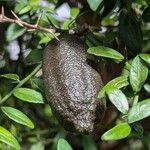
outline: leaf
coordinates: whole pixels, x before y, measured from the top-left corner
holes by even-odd
[[[150,7],[150,0],[145,0],[148,6]]]
[[[117,140],[125,138],[130,134],[131,130],[131,127],[127,124],[129,123],[120,123],[118,124],[114,127],[103,134],[101,138],[103,140],[109,141],[110,140]]]
[[[36,49],[38,50],[34,49],[36,50],[32,50],[29,54],[25,59],[26,62],[32,64],[34,64],[40,62],[42,59],[42,50]]]
[[[0,75],[0,77],[4,77],[5,78],[14,80],[19,82],[19,76],[17,74],[9,73],[10,74],[6,74]]]
[[[72,20],[68,20],[64,21],[62,28],[65,30],[68,30],[74,23],[75,22],[74,19]]]
[[[148,93],[150,94],[150,84],[146,83],[145,85],[144,83],[144,88],[147,92]]]
[[[14,93],[13,92],[14,96],[23,101],[34,103],[44,103],[42,94],[32,89],[26,88],[20,88],[16,89]]]
[[[52,39],[50,37],[46,36],[42,38],[39,42],[39,44],[46,44]]]
[[[27,3],[23,1],[21,2],[16,4],[15,9],[16,14],[17,13],[23,9],[27,4]]]
[[[120,62],[121,61],[124,59],[124,56],[117,51],[111,48],[106,47],[102,46],[96,46],[98,47],[93,47],[89,48],[87,52],[91,54],[95,54],[94,55],[108,58],[114,59]]]
[[[68,142],[64,139],[59,139],[57,146],[57,150],[73,150]]]
[[[96,143],[95,143],[93,138],[87,135],[83,135],[82,139],[82,143],[84,150],[97,150],[97,148]]]
[[[146,63],[150,64],[150,54],[143,54],[145,53],[139,55],[141,59],[142,58]]]
[[[148,74],[148,69],[144,63],[143,63],[139,57],[140,56],[136,56],[133,60],[131,66],[130,73],[129,77],[130,83],[134,92],[139,92],[143,86],[147,78]]]
[[[139,23],[134,15],[129,13],[127,10],[123,9],[120,14],[119,19],[119,32],[120,36],[125,43],[126,45],[129,49],[129,50],[133,51],[138,54],[142,49],[142,45],[143,39],[141,30],[140,25],[140,23]]]
[[[102,1],[103,0],[87,0],[88,3],[90,7],[93,11],[96,11],[98,7]]]
[[[15,24],[11,24],[8,28],[6,34],[7,41],[9,42],[13,40],[14,40],[22,35],[26,32],[26,29],[19,26]]]
[[[128,60],[130,61],[126,62],[121,74],[121,75],[128,76],[129,76],[131,67],[132,60]]]
[[[109,99],[121,113],[126,114],[127,114],[128,110],[129,110],[129,106],[128,101],[126,97],[122,91],[118,89],[112,89],[114,90],[107,91],[107,96],[108,94]]]
[[[80,9],[76,7],[72,8],[71,9],[71,13],[70,11],[72,18],[76,18],[78,15],[80,11]]]
[[[104,17],[110,13],[114,7],[116,3],[116,0],[104,0],[104,10],[102,14],[102,17]]]
[[[37,143],[33,145],[32,146],[30,149],[31,150],[44,150],[44,144],[40,142]]]
[[[27,5],[19,11],[19,14],[23,14],[28,12],[33,8],[29,5]]]
[[[40,0],[30,0],[30,6],[34,7],[39,5],[40,4]]]
[[[143,11],[142,18],[145,22],[150,22],[150,7],[148,7]]]
[[[104,97],[107,90],[115,88],[115,89],[118,88],[119,89],[128,85],[129,85],[128,78],[128,76],[121,76],[119,77],[118,77],[108,82],[102,89],[98,94],[98,98],[100,98]]]
[[[33,89],[37,89],[41,91],[45,90],[44,89],[44,87],[43,80],[39,78],[31,78],[30,81],[31,81],[31,85]]]
[[[5,107],[7,106],[3,107],[5,106],[1,107],[1,108],[3,112],[4,113],[11,119],[18,123],[19,123],[33,129],[34,128],[34,124],[33,123],[24,113],[19,110],[15,109],[11,107]]]
[[[131,108],[128,114],[128,122],[131,123],[138,121],[147,117],[150,116],[150,99],[145,99],[147,100],[144,100],[138,103]]]
[[[1,126],[0,127],[0,141],[9,145],[12,147],[17,150],[20,150],[20,146],[18,142],[14,136],[7,130]]]

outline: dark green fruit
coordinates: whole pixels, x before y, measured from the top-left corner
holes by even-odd
[[[87,57],[84,45],[78,36],[66,34],[59,37],[60,41],[54,40],[48,45],[44,51],[43,62],[43,76],[45,89],[45,93],[54,113],[62,125],[68,130],[74,132],[85,133],[92,134],[96,132],[100,129],[100,123],[103,117],[105,110],[105,100],[98,100],[97,97],[98,93],[103,85],[101,77],[92,67],[88,65],[87,61]]]

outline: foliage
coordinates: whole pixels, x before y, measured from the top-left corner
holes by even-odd
[[[67,1],[57,0],[16,0],[11,3],[7,0],[0,1],[0,5],[4,5],[4,14],[13,19],[11,9],[15,12],[21,20],[35,26],[35,28],[22,27],[19,23],[12,23],[0,22],[0,109],[1,113],[0,122],[0,149],[21,149],[40,150],[49,149],[54,150],[91,149],[95,150],[102,149],[107,145],[112,149],[111,145],[107,141],[111,141],[123,139],[122,141],[126,143],[122,148],[129,148],[133,142],[141,141],[142,145],[139,149],[148,149],[150,136],[149,132],[150,128],[147,129],[148,120],[150,115],[150,59],[150,1],[148,0],[92,0],[79,1],[79,4],[75,1],[68,1],[67,9],[69,11],[64,13],[58,9]],[[74,135],[65,131],[57,121],[50,107],[47,103],[44,92],[41,65],[43,48],[54,38],[65,32],[75,32],[82,37],[87,46],[87,51],[94,62],[100,66],[102,78],[106,77],[105,86],[99,91],[98,98],[100,99],[106,97],[108,105],[113,105],[115,109],[110,117],[111,122],[109,124],[105,123],[102,131],[102,135],[99,135],[99,144],[96,144],[93,137],[86,135]],[[53,29],[52,32],[45,32],[36,28],[37,26],[46,29]],[[119,141],[113,144],[119,145]],[[11,56],[13,52],[13,60]],[[147,120],[147,123],[142,123]]]

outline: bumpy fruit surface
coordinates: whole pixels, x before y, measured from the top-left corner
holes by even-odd
[[[105,110],[105,100],[98,100],[97,97],[98,93],[103,85],[101,77],[87,62],[87,56],[84,45],[81,40],[78,36],[65,34],[59,37],[60,41],[54,40],[48,45],[44,51],[43,60],[43,76],[46,96],[51,106],[53,111],[57,118],[64,127],[68,130],[74,132],[84,133],[88,134],[92,134],[97,131],[100,127],[100,123],[103,117]]]

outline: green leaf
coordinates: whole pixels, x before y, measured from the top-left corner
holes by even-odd
[[[39,78],[31,78],[30,81],[31,81],[31,85],[33,89],[37,89],[41,91],[45,90],[44,89],[44,87],[43,80]]]
[[[118,77],[108,82],[102,89],[99,93],[98,96],[98,98],[100,98],[104,97],[107,90],[111,89],[115,88],[114,89],[118,88],[119,89],[128,85],[129,85],[128,78],[128,76],[121,76],[119,77]]]
[[[102,1],[103,0],[87,0],[88,3],[90,7],[93,11],[96,11],[98,7]]]
[[[44,103],[42,94],[32,89],[26,88],[20,88],[16,89],[14,93],[13,92],[14,96],[23,101],[34,103]]]
[[[150,7],[150,0],[145,0],[148,6]]]
[[[14,80],[19,82],[20,80],[19,81],[19,76],[17,74],[9,73],[10,74],[6,74],[0,75],[0,77],[4,77],[5,78]]]
[[[134,92],[139,92],[143,86],[147,78],[148,74],[148,68],[146,66],[139,57],[140,56],[136,56],[133,60],[131,66],[130,73],[129,77],[132,88]]]
[[[52,39],[48,36],[46,36],[42,38],[39,42],[39,44],[46,44]]]
[[[14,40],[22,35],[26,32],[26,29],[19,26],[15,24],[11,24],[8,28],[6,34],[7,41],[9,42],[13,40]]]
[[[83,135],[82,138],[82,143],[84,150],[97,150],[97,148],[96,143],[95,143],[93,138],[92,137],[87,135]]]
[[[126,45],[129,49],[130,50],[137,54],[142,50],[142,45],[143,39],[141,30],[140,25],[140,24],[137,20],[136,16],[133,15],[135,14],[130,14],[127,10],[123,9],[120,14],[119,19],[119,33],[121,38],[125,43]]]
[[[145,99],[147,100],[144,100],[138,103],[131,108],[128,114],[128,122],[131,123],[138,121],[147,117],[150,116],[150,99]]]
[[[150,65],[150,54],[143,54],[145,53],[139,55],[140,57],[141,58],[147,63]]]
[[[30,149],[31,150],[44,150],[44,144],[40,142],[37,143],[33,145],[32,146]]]
[[[68,142],[64,139],[59,139],[57,147],[57,150],[73,150]]]
[[[102,14],[102,17],[104,17],[110,13],[113,9],[117,1],[115,0],[104,0],[104,10]]]
[[[1,107],[1,108],[3,112],[4,113],[11,119],[18,123],[19,123],[33,129],[34,128],[34,124],[33,123],[24,113],[19,110],[15,109],[11,107],[3,107],[5,106]]]
[[[18,12],[20,13],[18,14],[23,14],[28,12],[33,8],[29,5],[26,6]]]
[[[143,11],[142,18],[145,22],[150,22],[150,7],[148,7]]]
[[[65,30],[68,30],[74,23],[75,22],[74,19],[72,20],[68,20],[64,21],[62,28]]]
[[[110,140],[117,140],[125,138],[130,134],[131,130],[131,127],[127,124],[129,123],[120,123],[118,124],[114,127],[103,134],[101,138],[103,140],[109,141]]]
[[[70,11],[72,18],[76,18],[80,11],[80,9],[76,7],[72,8],[71,9],[71,13]]]
[[[33,7],[36,6],[38,6],[40,4],[40,0],[30,0],[30,1],[29,5]]]
[[[36,49],[34,51],[33,49],[25,59],[26,62],[30,64],[34,64],[40,62],[42,59],[42,50]]]
[[[122,75],[129,76],[131,67],[132,60],[128,60],[130,61],[126,62],[121,74]]]
[[[16,14],[17,13],[23,9],[27,4],[28,3],[24,3],[24,1],[21,2],[16,4],[15,9]]]
[[[0,141],[9,145],[12,147],[17,150],[20,150],[20,146],[18,142],[14,136],[7,130],[4,128],[0,126]]]
[[[93,47],[89,48],[87,52],[91,54],[95,54],[93,55],[104,57],[113,59],[119,61],[119,62],[123,60],[124,58],[124,56],[117,51],[111,48],[106,47],[102,46],[96,46],[98,47]]]
[[[107,92],[109,99],[121,113],[126,114],[127,114],[128,110],[129,110],[129,106],[128,101],[126,97],[122,91],[118,89],[112,89],[114,90],[107,91]]]
[[[146,83],[145,85],[144,83],[144,88],[150,95],[150,84]]]

